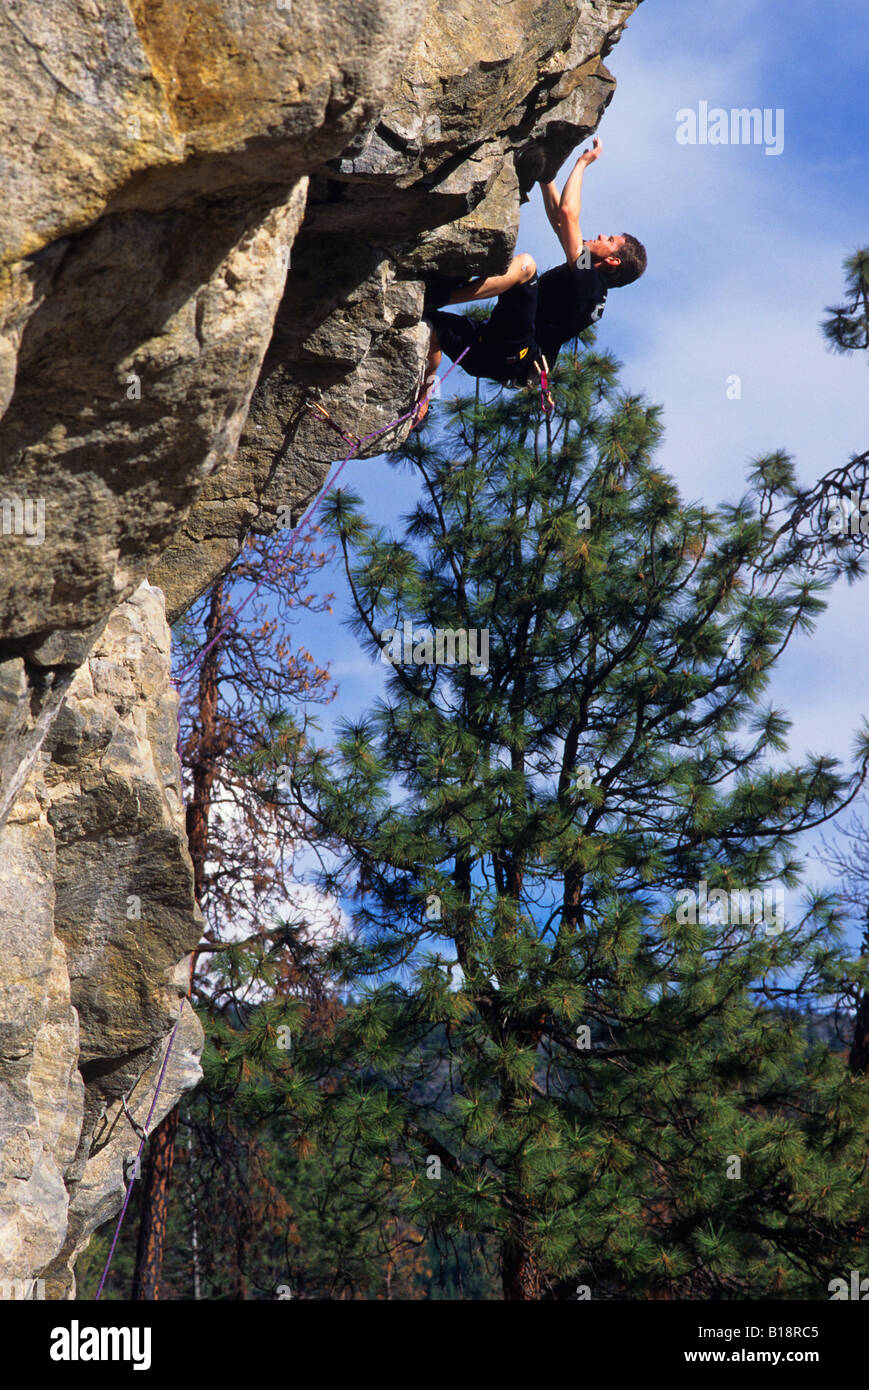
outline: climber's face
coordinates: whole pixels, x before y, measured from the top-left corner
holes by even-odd
[[[618,260],[619,249],[625,244],[625,235],[600,235],[593,240],[584,240],[584,246],[596,261]]]

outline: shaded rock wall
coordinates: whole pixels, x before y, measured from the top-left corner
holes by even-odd
[[[287,503],[297,511],[319,486],[335,456],[336,437],[310,418],[315,397],[358,434],[381,428],[413,403],[424,363],[428,330],[420,323],[425,277],[500,271],[515,247],[520,200],[595,128],[615,86],[602,61],[639,0],[265,0],[6,0],[0,20],[0,510],[0,879],[6,888],[0,920],[0,1277],[46,1276],[54,1298],[70,1295],[74,1255],[120,1203],[122,1161],[136,1141],[118,1105],[123,1094],[141,1120],[180,997],[183,960],[200,933],[184,836],[163,594],[171,621],[231,563],[250,528],[270,533]],[[196,1079],[197,1024],[188,1009],[159,1113]],[[398,444],[407,426],[363,452]]]
[[[168,1032],[176,1019],[187,984],[182,961],[199,940],[200,919],[194,905],[174,732],[178,700],[169,683],[170,641],[161,592],[144,582],[133,596],[116,608],[85,662],[75,672],[63,703],[0,837],[3,972],[0,978],[0,1249],[4,1278],[47,1277],[49,1296],[62,1297],[71,1289],[69,1261],[98,1224],[117,1210],[123,1194],[123,1159],[135,1153],[139,1143],[119,1104],[124,1096],[138,1123],[145,1124]],[[200,1025],[187,1006],[158,1103],[155,1123],[199,1076]]]

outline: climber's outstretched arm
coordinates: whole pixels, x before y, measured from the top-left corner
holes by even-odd
[[[600,156],[602,149],[601,141],[595,136],[592,149],[583,152],[578,159],[559,198],[555,183],[541,183],[541,190],[547,215],[559,239],[569,264],[573,265],[584,247],[580,226],[581,196],[583,176],[586,168]]]
[[[556,233],[560,237],[561,227],[560,196],[555,182],[540,181],[540,186],[547,217]]]

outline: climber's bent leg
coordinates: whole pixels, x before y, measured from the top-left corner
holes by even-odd
[[[508,282],[501,291],[488,322],[482,326],[459,314],[449,313],[442,309],[431,309],[425,317],[433,332],[428,372],[434,371],[434,350],[442,351],[455,363],[461,356],[463,370],[470,376],[486,378],[501,384],[520,381],[531,368],[537,351],[534,335],[539,281],[533,256],[522,254],[513,258],[506,275],[476,282],[477,287],[485,287],[485,294],[475,291],[473,285],[456,294],[465,294],[467,303],[473,298],[483,298]],[[426,412],[421,408],[418,419],[423,418]]]
[[[448,313],[440,309],[430,310],[426,320],[432,332],[429,355],[430,361],[435,351],[444,353],[454,362],[467,348],[472,350],[462,361],[463,368],[468,371],[468,360],[473,354],[473,348],[479,338],[481,326],[472,322],[462,315]]]
[[[503,295],[516,285],[526,283],[532,279],[536,273],[536,263],[529,253],[518,253],[512,260],[505,274],[476,279],[450,295],[448,303],[454,305],[482,300]]]

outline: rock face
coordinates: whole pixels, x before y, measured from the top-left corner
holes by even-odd
[[[381,429],[414,402],[428,335],[421,321],[425,277],[500,271],[515,247],[520,200],[595,128],[615,86],[602,62],[638,0],[230,0],[6,0],[0,20],[0,173],[4,213],[0,239],[0,816],[3,830],[0,1055],[0,1278],[46,1277],[53,1297],[69,1296],[73,1256],[120,1203],[122,1157],[136,1146],[119,1097],[142,1119],[181,994],[172,974],[199,936],[184,834],[162,589],[171,621],[233,561],[248,530],[271,532],[319,488],[336,453],[336,437],[310,416],[314,398],[360,435]],[[197,1026],[188,1008],[160,1101],[161,1115],[196,1078]],[[400,442],[406,424],[363,448],[369,456]]]
[[[70,1261],[98,1225],[117,1209],[123,1189],[123,1159],[135,1154],[139,1143],[120,1106],[122,1096],[139,1124],[145,1124],[168,1031],[177,1019],[187,981],[178,966],[199,940],[200,921],[193,906],[192,869],[186,847],[179,764],[174,745],[177,697],[169,684],[170,638],[160,591],[144,582],[131,598],[116,608],[89,656],[73,675],[66,697],[0,837],[0,878],[3,890],[3,972],[0,987],[0,1057],[4,1077],[0,1100],[0,1240],[4,1279],[46,1278],[48,1297],[63,1297],[71,1287]],[[157,1121],[199,1076],[200,1024],[186,1005],[154,1116]]]

